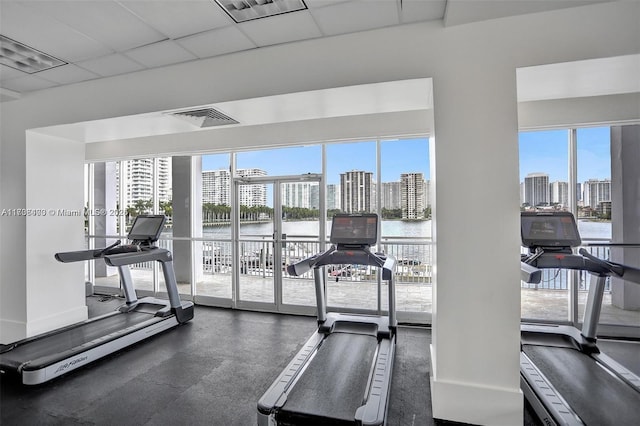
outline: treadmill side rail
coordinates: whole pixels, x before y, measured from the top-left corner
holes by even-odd
[[[161,321],[157,322],[151,326],[144,327],[132,333],[129,333],[107,343],[99,345],[93,348],[39,369],[29,370],[28,366],[21,370],[23,384],[28,385],[33,385],[40,384],[67,373],[106,356],[126,347],[148,338],[150,336],[172,328],[178,325],[174,317]]]
[[[521,376],[524,381],[526,386],[522,386],[526,398],[529,400],[539,416],[545,424],[554,424],[568,426],[579,426],[584,424],[577,414],[571,409],[567,403],[544,375],[529,358],[525,353],[520,352],[520,366]]]
[[[388,403],[390,392],[392,374],[395,351],[395,335],[389,340],[385,339],[379,342],[376,362],[370,384],[368,396],[365,404],[357,409],[355,415],[355,420],[364,426],[380,426],[384,424],[388,408]]]
[[[268,417],[273,414],[287,402],[287,395],[301,372],[322,342],[325,336],[321,333],[315,332],[308,340],[296,355],[260,399],[258,403],[258,412]]]

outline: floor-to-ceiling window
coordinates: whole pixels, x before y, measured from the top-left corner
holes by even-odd
[[[607,245],[612,239],[612,215],[611,146],[609,127],[520,132],[521,210],[565,210],[575,213],[583,245],[593,254],[604,259],[609,259],[610,249]],[[578,323],[582,321],[590,280],[590,274],[554,269],[544,271],[542,282],[538,284],[522,284],[522,318],[529,320]],[[608,282],[605,292],[600,320],[601,324],[624,325],[637,325],[640,316],[637,311],[620,309],[611,303],[611,290]],[[572,157],[577,160],[572,164]]]
[[[93,223],[91,242],[98,248],[123,237],[138,214],[166,214],[168,225],[158,244],[173,251],[181,295],[192,295],[197,303],[311,314],[316,302],[312,274],[298,278],[287,275],[284,266],[315,254],[327,247],[332,215],[338,212],[380,214],[380,245],[374,249],[398,257],[397,286],[397,308],[408,319],[426,322],[431,309],[431,236],[428,138],[418,138],[335,142],[296,147],[221,153],[175,158],[148,158],[92,164],[87,168],[88,210],[111,211],[111,215],[94,216],[88,223]],[[357,265],[339,265],[327,269],[329,308],[357,311],[383,311],[388,309],[386,282],[378,289],[377,276],[365,267]],[[155,265],[140,264],[131,266],[136,288],[144,293],[163,293],[163,279]],[[114,291],[120,286],[116,270],[96,268],[93,280],[99,288]],[[194,193],[185,198],[183,171],[173,170],[185,157],[202,166],[188,169],[197,185],[186,187]],[[192,229],[186,233],[176,228],[184,219],[185,210],[191,217]],[[184,251],[190,251],[190,268],[177,265]],[[184,210],[185,199],[196,198],[191,209]]]

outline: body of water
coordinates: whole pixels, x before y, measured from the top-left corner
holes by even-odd
[[[417,221],[383,220],[381,224],[382,236],[386,238],[416,238],[427,239],[431,238],[431,221]],[[597,222],[580,220],[577,225],[582,239],[611,239],[611,222]],[[283,226],[283,233],[292,236],[306,236],[310,237],[318,235],[319,226],[317,221],[284,221]],[[257,223],[241,224],[241,235],[246,236],[252,236],[273,235],[273,223],[267,223]],[[217,226],[204,228],[203,237],[227,239],[231,238],[231,229],[230,225]],[[330,232],[330,221],[326,232]]]

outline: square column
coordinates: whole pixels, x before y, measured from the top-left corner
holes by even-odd
[[[472,424],[514,425],[523,423],[523,400],[519,380],[520,318],[520,286],[519,263],[520,254],[518,129],[515,68],[499,67],[489,58],[479,58],[476,64],[461,58],[458,66],[448,67],[433,76],[435,137],[431,147],[432,165],[432,189],[436,189],[432,208],[434,244],[433,328],[431,352],[431,373],[432,409],[434,418]],[[482,56],[475,52],[468,57]]]
[[[612,243],[640,243],[640,125],[611,127],[611,163],[612,179],[611,190],[612,212]],[[612,304],[617,307],[628,310],[640,310],[640,285],[617,278],[612,278]],[[640,269],[640,248],[620,248],[612,247],[611,252],[611,260],[620,263],[635,267]]]

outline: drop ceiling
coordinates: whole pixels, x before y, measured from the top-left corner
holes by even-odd
[[[525,0],[513,1],[417,0],[303,0],[306,9],[238,23],[213,0],[1,0],[0,5],[0,34],[63,61],[64,65],[31,74],[0,64],[0,92],[3,100],[17,99],[23,93],[206,58],[278,44],[418,22],[442,21],[444,25],[458,25],[476,21],[594,3],[603,0]],[[259,0],[262,4],[266,1],[287,2],[292,0]],[[241,0],[247,4],[258,0]]]

